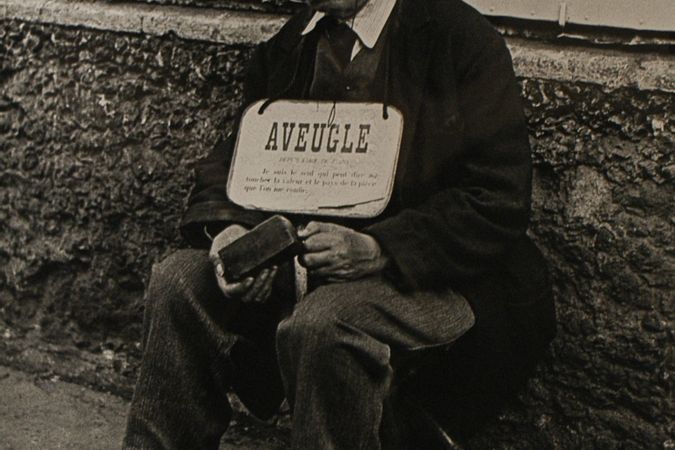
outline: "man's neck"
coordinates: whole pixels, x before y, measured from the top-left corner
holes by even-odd
[[[396,0],[372,0],[364,2],[355,16],[353,16],[345,21],[356,33],[359,39],[357,42],[353,56],[360,51],[361,44],[366,47],[372,49],[375,45],[391,14],[396,4]],[[304,35],[314,30],[319,21],[326,15],[326,13],[315,9],[316,11],[302,32],[303,36]]]

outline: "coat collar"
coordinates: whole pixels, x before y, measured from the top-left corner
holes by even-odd
[[[375,46],[398,0],[370,0],[352,17],[343,21],[347,26],[351,28],[358,38],[355,49],[365,47],[371,49]],[[327,14],[318,10],[313,15],[308,24],[302,32],[303,35],[310,33]]]
[[[289,53],[296,49],[300,42],[304,37],[301,32],[306,28],[314,13],[309,7],[305,7],[303,10],[291,17],[284,27],[283,27],[273,39],[278,42],[280,49],[288,53]]]
[[[302,33],[314,16],[314,11],[307,7],[292,17],[289,21],[279,32],[275,38],[280,48],[289,53],[296,49],[304,37]],[[399,14],[401,18],[401,27],[408,33],[413,33],[429,24],[431,17],[426,1],[412,0],[398,0],[401,4]]]

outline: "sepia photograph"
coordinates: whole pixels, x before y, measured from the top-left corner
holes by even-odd
[[[0,450],[478,450],[675,449],[675,4],[674,0],[0,0]]]

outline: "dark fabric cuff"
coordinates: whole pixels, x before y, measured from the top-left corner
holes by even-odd
[[[424,285],[424,271],[427,263],[421,252],[415,251],[413,242],[417,239],[401,227],[396,226],[396,218],[391,218],[366,227],[363,231],[376,239],[381,246],[383,251],[390,259],[390,263],[383,273],[384,277],[391,281],[394,286],[403,291],[411,291],[429,287]]]

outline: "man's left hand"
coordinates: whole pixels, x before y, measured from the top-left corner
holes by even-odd
[[[372,236],[358,232],[349,228],[335,224],[312,221],[298,231],[298,235],[303,243],[305,251],[300,261],[308,268],[311,275],[319,276],[331,282],[349,281],[361,278],[382,271],[388,262],[388,258],[383,254],[380,245]]]

